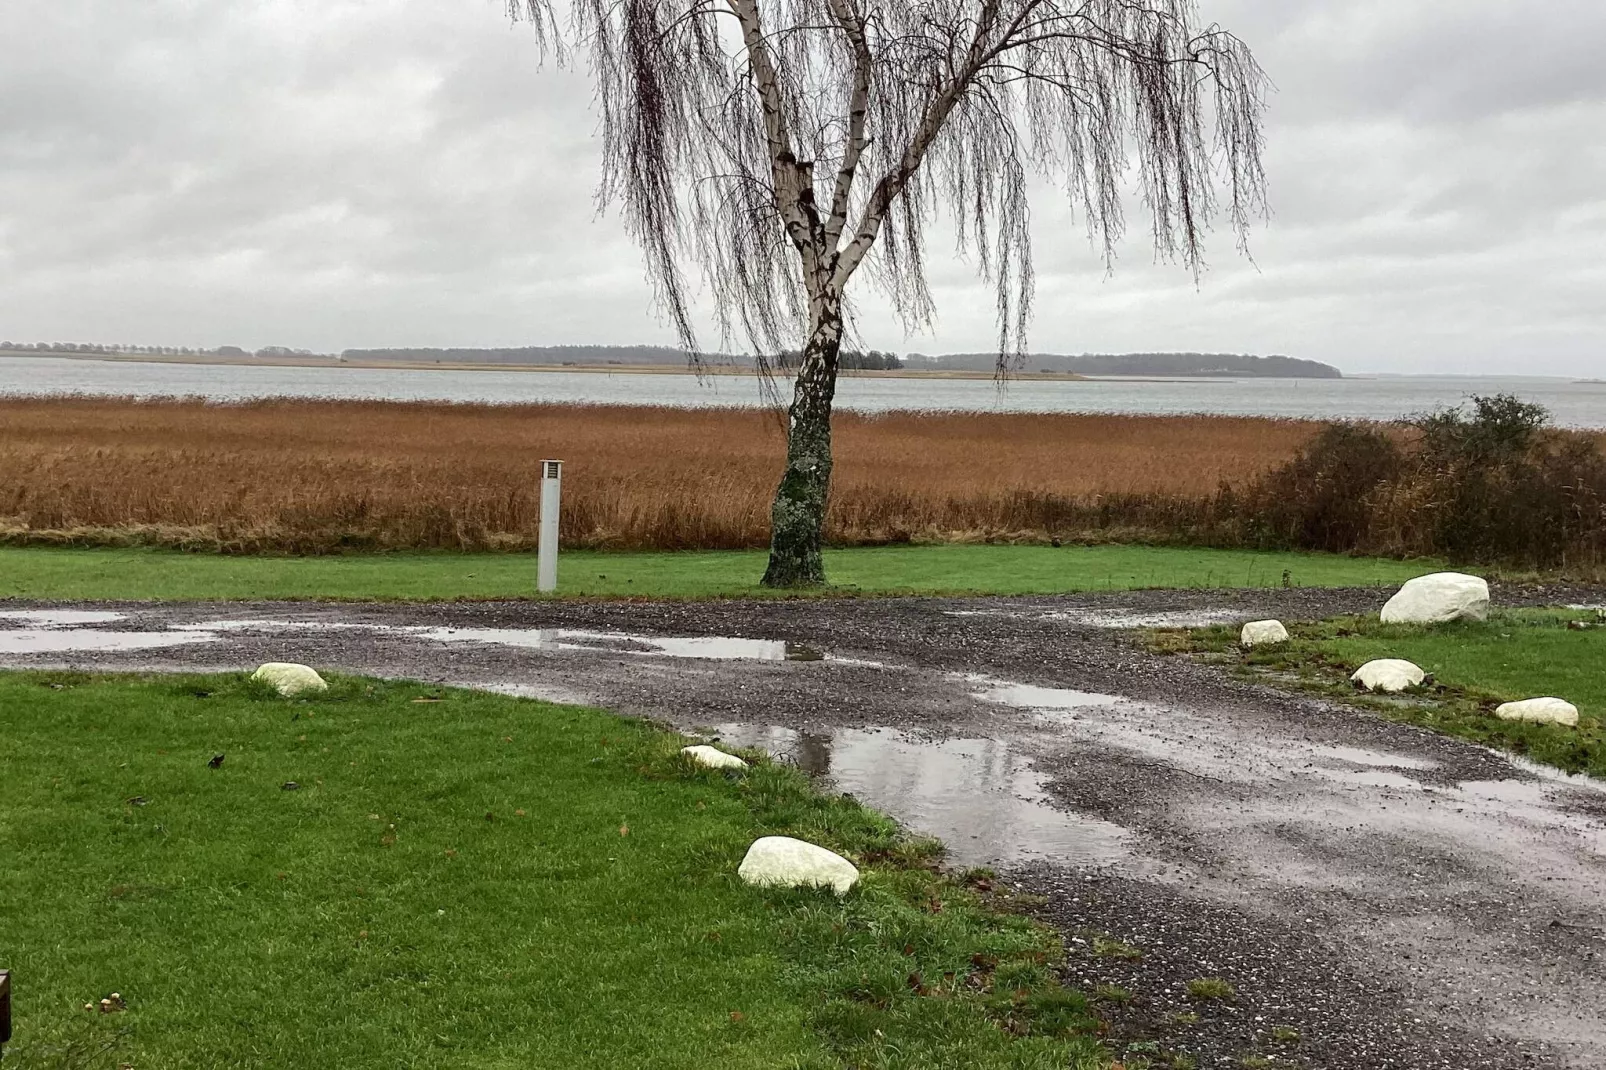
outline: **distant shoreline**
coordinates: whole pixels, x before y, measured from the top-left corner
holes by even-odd
[[[168,354],[45,352],[26,350],[0,350],[0,358],[58,359],[114,363],[168,364],[227,367],[273,367],[457,372],[580,373],[585,374],[738,376],[755,374],[755,367],[720,363],[705,365],[700,371],[686,365],[654,364],[538,364],[350,359],[316,355],[224,356],[205,354]],[[1086,375],[1070,372],[1016,370],[1004,376],[1010,381],[1195,383],[1229,384],[1247,379],[1337,381],[1321,376],[1260,376],[1235,373],[1184,375]],[[838,374],[845,378],[991,381],[998,377],[993,372],[969,369],[903,369],[841,369]],[[783,369],[777,369],[777,378],[787,378]]]
[[[277,367],[243,355],[220,362],[195,354],[74,354],[75,360],[49,359],[49,353],[0,349],[0,398],[85,396],[188,397],[228,402],[274,397],[480,404],[660,405],[672,408],[767,408],[792,391],[784,378],[765,383],[749,370],[722,366],[701,380],[681,367],[638,368],[624,365],[517,368],[513,371],[582,372],[574,375],[400,374],[408,368],[396,361],[343,376],[314,369],[344,366],[329,358],[280,355]],[[1163,416],[1210,414],[1308,420],[1358,419],[1388,422],[1465,404],[1467,397],[1505,391],[1548,407],[1561,427],[1606,429],[1606,399],[1601,386],[1572,386],[1564,379],[1438,381],[1428,378],[1394,381],[1352,376],[1326,383],[1305,383],[1298,378],[1100,377],[1082,382],[1028,371],[999,383],[985,373],[881,372],[845,372],[836,408],[864,413],[915,412],[1033,413],[1095,412]],[[430,364],[422,369],[451,372],[453,367]]]
[[[147,363],[237,367],[304,367],[311,368],[434,371],[566,372],[596,374],[667,375],[703,375],[726,376],[755,374],[754,367],[725,364],[709,364],[699,371],[688,366],[648,364],[512,364],[476,362],[446,362],[354,360],[317,356],[230,357],[210,355],[44,352],[0,349],[0,357],[94,361],[113,363]],[[838,373],[844,377],[983,380],[996,378],[992,373],[972,370],[879,370],[843,369]],[[1126,377],[1090,377],[1074,373],[1017,371],[1008,374],[1010,380],[1088,381],[1118,379],[1124,382]],[[1193,376],[1149,381],[1192,381]],[[1219,378],[1202,376],[1198,379]]]

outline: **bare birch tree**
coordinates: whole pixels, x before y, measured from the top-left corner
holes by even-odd
[[[801,348],[789,412],[786,466],[773,503],[772,549],[764,584],[778,587],[823,584],[822,535],[832,466],[831,417],[841,346],[853,329],[848,287],[861,272],[887,296],[908,332],[929,324],[935,311],[925,277],[927,229],[945,210],[996,298],[1001,374],[1022,351],[1034,293],[1027,184],[1034,173],[1063,184],[1107,262],[1124,231],[1126,196],[1136,186],[1160,256],[1200,270],[1205,232],[1223,215],[1241,240],[1263,203],[1262,136],[1265,78],[1247,46],[1230,32],[1198,21],[1194,0],[509,0],[511,17],[532,22],[544,50],[586,58],[596,81],[604,159],[601,198],[617,205],[645,256],[658,298],[689,352],[698,353],[688,280],[699,281],[712,297],[727,347],[737,334],[760,355]]]

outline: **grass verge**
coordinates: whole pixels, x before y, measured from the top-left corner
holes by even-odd
[[[1088,1004],[1052,978],[1061,949],[1052,934],[930,868],[930,847],[904,839],[891,821],[846,799],[821,796],[798,771],[761,761],[743,777],[694,770],[678,754],[679,736],[599,711],[412,684],[336,678],[328,695],[288,702],[241,677],[111,677],[56,673],[0,673],[0,962],[15,971],[17,1033],[7,1067],[132,1066],[549,1067],[1094,1067],[1099,1061]],[[767,833],[795,834],[849,853],[865,871],[861,885],[841,901],[828,893],[748,889],[733,872],[751,839]]]
[[[534,555],[429,553],[299,557],[206,555],[143,549],[69,549],[0,547],[0,597],[35,599],[198,600],[375,600],[430,601],[535,597]],[[1132,546],[1040,546],[920,545],[827,551],[827,568],[833,594],[992,594],[1019,595],[1148,588],[1233,588],[1279,586],[1360,586],[1396,584],[1434,568],[1434,563],[1313,554]],[[576,551],[562,556],[559,593],[566,597],[696,598],[774,594],[757,586],[766,558],[764,552],[609,553]]]
[[[1242,650],[1235,628],[1215,627],[1189,631],[1165,630],[1150,633],[1150,644],[1156,650],[1200,654],[1255,678],[1293,686],[1362,705],[1393,719],[1409,722],[1522,755],[1570,772],[1606,778],[1606,677],[1599,668],[1606,663],[1606,625],[1595,611],[1517,610],[1496,612],[1487,623],[1462,622],[1433,626],[1384,625],[1375,618],[1354,617],[1290,626],[1292,640],[1286,645]],[[1395,697],[1358,693],[1348,678],[1360,665],[1377,658],[1404,658],[1433,674],[1432,684]],[[1543,696],[1563,697],[1580,708],[1580,725],[1575,729],[1502,721],[1492,714],[1498,703]]]

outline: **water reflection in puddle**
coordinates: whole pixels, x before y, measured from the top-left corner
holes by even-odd
[[[1242,621],[1246,617],[1241,610],[1197,610],[1151,611],[1109,609],[1105,610],[1061,611],[1045,614],[1043,619],[1114,629],[1165,628],[1199,628]]]
[[[1593,777],[1585,773],[1570,774],[1560,769],[1530,760],[1524,757],[1490,749],[1490,753],[1503,758],[1520,770],[1530,774],[1539,780],[1551,784],[1563,785],[1589,791],[1606,793],[1606,780]]]
[[[1264,742],[1228,739],[1212,742],[1219,733],[1208,718],[1177,709],[1156,707],[1117,696],[1015,683],[979,676],[966,677],[975,698],[1032,711],[1039,722],[1054,729],[1057,738],[1082,739],[1218,781],[1258,784],[1315,777],[1356,788],[1420,790],[1423,786],[1407,773],[1439,768],[1433,760],[1350,746],[1313,744],[1302,740],[1275,739]]]
[[[1126,700],[1119,696],[1087,692],[1072,689],[1052,688],[1000,680],[973,674],[964,678],[973,688],[973,697],[982,701],[1034,710],[1069,710],[1089,708],[1110,708]]]
[[[1372,769],[1360,771],[1327,769],[1319,768],[1313,771],[1332,782],[1357,786],[1401,790],[1423,790],[1424,786],[1420,782],[1402,774],[1380,769]]]
[[[43,628],[71,627],[84,625],[113,623],[125,619],[124,614],[114,612],[69,610],[8,610],[0,612],[0,619],[20,621]]]
[[[876,664],[829,657],[823,651],[801,644],[780,641],[725,637],[664,637],[630,633],[572,629],[537,629],[387,625],[375,623],[247,619],[228,619],[176,625],[174,630],[190,632],[315,632],[357,630],[416,638],[445,644],[472,643],[546,651],[597,652],[707,660],[804,661],[828,660],[867,666]]]
[[[1062,811],[1049,804],[1043,789],[1044,777],[1032,769],[1028,757],[1001,740],[965,739],[929,742],[892,729],[834,729],[824,733],[803,733],[780,727],[731,724],[716,727],[719,739],[734,746],[756,748],[793,762],[809,773],[827,778],[833,787],[895,817],[916,832],[937,837],[948,846],[948,862],[958,867],[1016,863],[1031,859],[1047,859],[1071,865],[1110,865],[1128,855],[1127,832],[1114,824]]]
[[[215,641],[216,637],[202,634],[171,632],[122,632],[81,629],[66,630],[42,629],[0,630],[0,653],[11,654],[123,651],[136,651]]]
[[[172,625],[172,630],[192,632],[288,631],[317,632],[358,630],[381,631],[408,631],[415,632],[420,629],[397,629],[390,626],[348,622],[304,621],[261,619],[229,619]]]
[[[1546,801],[1547,794],[1543,785],[1535,781],[1509,779],[1505,780],[1474,780],[1460,781],[1454,790],[1472,799],[1513,803],[1536,804]]]
[[[1346,746],[1314,746],[1311,751],[1316,755],[1367,767],[1421,770],[1431,770],[1440,767],[1436,761]]]
[[[1529,840],[1530,849],[1539,849],[1547,832],[1566,836],[1600,859],[1606,859],[1606,824],[1594,807],[1579,812],[1569,804],[1570,788],[1588,792],[1606,790],[1606,784],[1588,777],[1570,776],[1557,770],[1544,769],[1538,779],[1467,780],[1439,793],[1455,805],[1456,820],[1474,822],[1493,817],[1502,822],[1513,822]]]
[[[633,634],[562,629],[431,628],[418,633],[421,637],[443,643],[472,642],[520,647],[529,649],[606,652],[704,660],[799,661],[823,660],[825,655],[817,649],[782,641],[723,637],[663,637]]]
[[[1157,611],[1123,607],[1078,609],[956,610],[946,612],[950,617],[989,616],[1067,623],[1090,627],[1113,629],[1167,628],[1197,628],[1238,622],[1248,619],[1243,611],[1228,609],[1208,609]]]

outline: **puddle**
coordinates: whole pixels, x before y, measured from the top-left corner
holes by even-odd
[[[171,630],[186,632],[281,631],[303,631],[307,632],[359,630],[416,632],[421,629],[396,628],[386,625],[343,622],[303,621],[260,619],[231,619],[172,625]]]
[[[1168,628],[1195,628],[1234,623],[1248,619],[1243,611],[1228,609],[1209,609],[1158,611],[1147,611],[1134,608],[1115,607],[1103,609],[1015,610],[960,610],[946,611],[945,615],[959,617],[988,616],[1068,623],[1084,626],[1112,629]]]
[[[1039,858],[1083,867],[1111,865],[1129,854],[1127,833],[1115,824],[1061,810],[1049,804],[1043,789],[1044,777],[1031,768],[1029,757],[1002,740],[968,739],[929,742],[896,730],[835,729],[825,733],[801,733],[786,728],[734,724],[717,726],[718,738],[730,745],[760,749],[793,762],[809,773],[827,779],[832,787],[893,816],[918,833],[938,837],[948,846],[947,862],[956,868],[1012,864]]]
[[[93,624],[105,624],[112,623],[126,619],[122,613],[98,611],[59,610],[30,610],[28,611],[0,611],[0,619],[19,621],[45,628],[70,627]]]
[[[596,652],[706,660],[809,661],[831,660],[836,663],[881,668],[879,663],[830,656],[816,648],[790,642],[729,637],[663,637],[628,633],[570,629],[542,629],[408,626],[368,623],[251,619],[230,619],[175,625],[172,630],[196,633],[255,631],[283,631],[316,632],[361,630],[407,636],[445,644],[474,643],[547,651]]]
[[[417,631],[421,637],[443,643],[471,642],[518,647],[527,649],[604,652],[703,660],[808,661],[826,660],[826,655],[817,649],[782,641],[721,637],[662,637],[632,634],[561,629],[430,628]]]
[[[1541,784],[1531,781],[1510,779],[1506,780],[1471,780],[1458,783],[1455,790],[1466,796],[1481,800],[1529,804],[1535,804],[1545,801],[1545,792]]]
[[[519,698],[529,699],[563,705],[596,705],[595,700],[583,693],[556,686],[504,683],[467,682],[454,685]]]
[[[1513,764],[1539,774],[1539,779],[1468,780],[1442,794],[1453,803],[1457,816],[1473,819],[1490,818],[1513,823],[1523,837],[1523,849],[1531,854],[1539,851],[1547,834],[1557,834],[1582,846],[1585,850],[1601,859],[1606,859],[1606,824],[1599,816],[1570,809],[1565,802],[1565,789],[1606,790],[1606,784],[1585,776],[1574,776],[1518,759]]]
[[[1361,771],[1350,771],[1326,769],[1313,770],[1326,779],[1340,783],[1368,787],[1417,791],[1424,790],[1424,786],[1419,782],[1402,774],[1376,769]]]
[[[1318,744],[1274,732],[1259,735],[1251,728],[1237,729],[1192,711],[1093,694],[968,677],[977,698],[1030,708],[1043,723],[1054,726],[1058,742],[1077,741],[1122,751],[1215,782],[1254,786],[1259,801],[1229,810],[1210,800],[1195,815],[1215,831],[1241,830],[1246,837],[1260,835],[1268,825],[1307,824],[1324,837],[1341,825],[1350,834],[1430,835],[1475,851],[1499,845],[1501,857],[1528,857],[1535,871],[1571,872],[1580,854],[1606,859],[1606,826],[1593,806],[1579,812],[1559,797],[1566,789],[1606,790],[1606,784],[1502,755],[1533,778],[1467,782],[1451,790],[1422,784],[1413,774],[1443,767],[1433,759],[1353,746]],[[1280,783],[1306,795],[1304,812],[1290,811],[1283,791],[1265,791]]]
[[[1126,609],[1108,609],[1104,610],[1089,610],[1057,611],[1045,614],[1042,619],[1113,629],[1166,628],[1199,628],[1222,624],[1234,623],[1247,619],[1241,610],[1186,610],[1150,612]]]
[[[1439,768],[1439,763],[1431,760],[1344,746],[1316,746],[1311,749],[1316,755],[1367,767],[1406,769],[1425,771]]]
[[[49,629],[27,629],[23,630],[0,630],[0,654],[22,654],[109,651],[136,651],[215,641],[216,637],[202,634],[175,632],[119,632],[88,629],[57,630]]]
[[[1591,791],[1606,793],[1606,781],[1592,777],[1585,773],[1570,774],[1558,768],[1530,760],[1521,756],[1499,751],[1490,750],[1489,752],[1506,760],[1515,767],[1547,783],[1564,785]]]
[[[1438,769],[1433,760],[1356,747],[1314,744],[1290,739],[1253,742],[1231,737],[1220,738],[1219,726],[1202,716],[1174,708],[1159,707],[1119,696],[1031,685],[978,676],[966,676],[976,699],[1033,711],[1042,723],[1053,728],[1056,740],[1081,739],[1217,781],[1263,785],[1274,782],[1307,780],[1312,777],[1358,788],[1421,790],[1423,786],[1406,772]]]
[[[963,677],[974,688],[972,696],[978,700],[1033,710],[1071,710],[1087,708],[1108,708],[1129,700],[1119,696],[1086,692],[1070,689],[1051,688],[999,680],[979,675]]]

